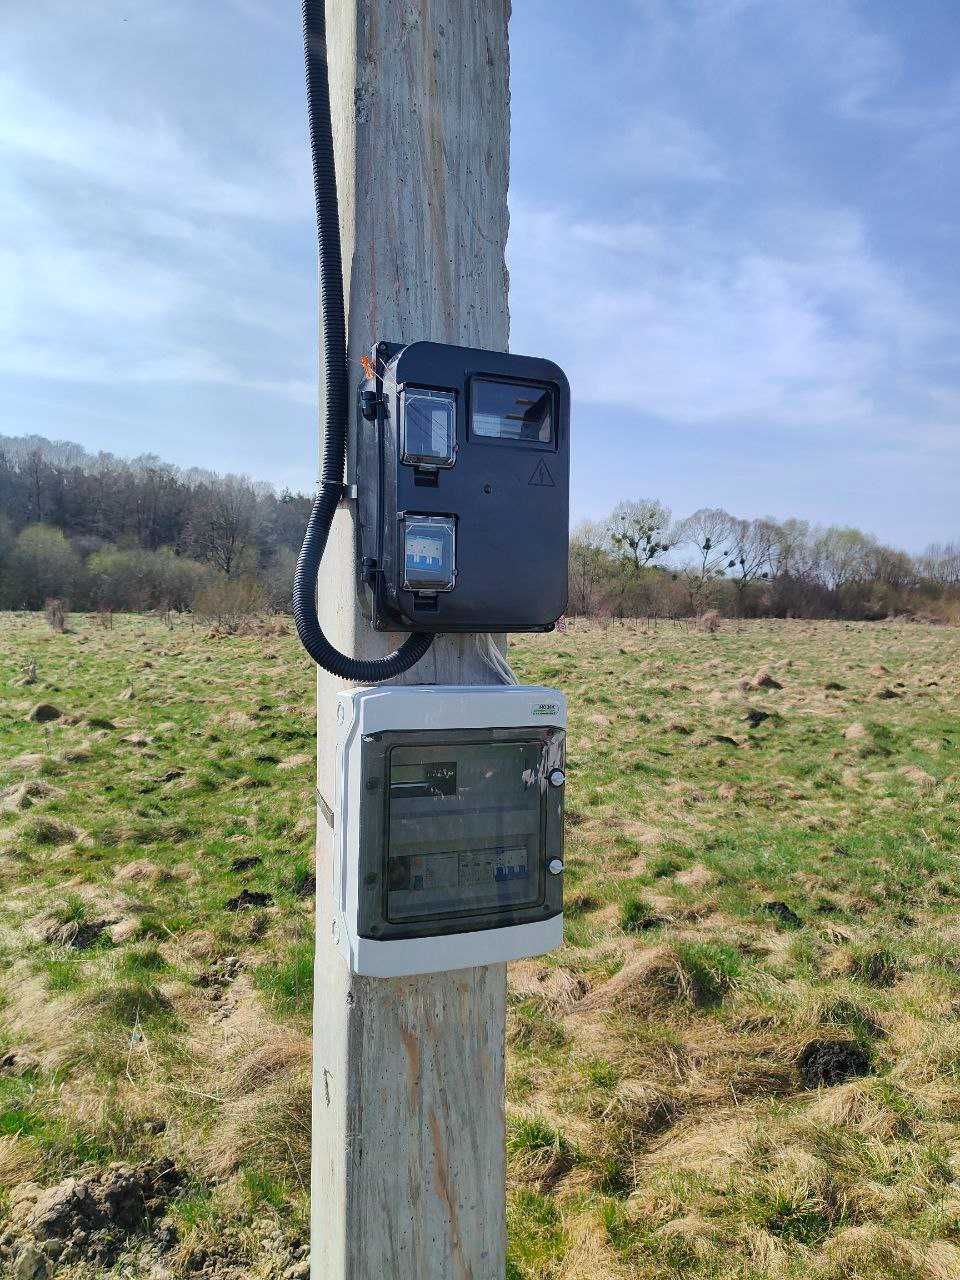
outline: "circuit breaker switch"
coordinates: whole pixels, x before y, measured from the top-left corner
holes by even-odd
[[[402,519],[403,563],[403,589],[419,592],[447,592],[453,590],[456,580],[456,518],[447,516],[417,515],[405,513]]]

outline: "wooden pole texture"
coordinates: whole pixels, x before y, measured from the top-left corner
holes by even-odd
[[[422,977],[381,980],[350,975],[331,938],[331,827],[318,810],[317,955],[315,965],[312,1280],[503,1280],[505,1269],[504,1043],[506,970],[503,964]],[[508,0],[326,0],[328,56],[343,245],[352,394],[374,341],[432,340],[506,350],[508,338],[506,245],[509,144]],[[341,650],[362,656],[380,655],[403,638],[375,635],[357,611],[352,503],[339,509],[320,575],[320,617],[326,633]],[[403,683],[496,683],[471,637],[440,637]],[[334,802],[335,695],[346,683],[318,673],[318,788],[327,803]]]

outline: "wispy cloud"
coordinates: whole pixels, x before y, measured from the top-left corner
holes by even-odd
[[[913,297],[908,286],[872,252],[861,222],[853,211],[821,212],[791,209],[773,216],[765,245],[697,222],[580,224],[561,210],[515,203],[510,272],[516,293],[526,301],[514,320],[514,346],[541,349],[546,335],[571,374],[575,395],[581,400],[624,406],[676,424],[713,424],[721,430],[737,422],[771,420],[805,429],[838,430],[896,422],[888,406],[891,377],[936,355],[942,343],[957,336],[955,322]]]
[[[607,145],[607,157],[610,164],[638,180],[650,179],[702,183],[718,182],[725,177],[725,169],[718,148],[705,131],[681,116],[668,111],[651,108],[626,116],[620,129]]]
[[[312,283],[278,258],[278,238],[295,236],[310,244],[310,193],[305,156],[295,176],[291,146],[275,148],[268,161],[227,147],[211,156],[161,109],[141,110],[124,120],[85,100],[68,104],[8,73],[0,78],[0,369],[9,376],[60,383],[230,385],[304,403],[310,364]]]
[[[583,450],[598,509],[618,493],[635,491],[654,451],[675,487],[671,456],[723,458],[725,442],[750,440],[750,455],[738,452],[736,470],[772,491],[790,491],[800,462],[816,475],[811,446],[836,469],[829,475],[840,502],[861,484],[890,508],[899,485],[929,469],[929,493],[960,464],[960,374],[954,356],[960,337],[960,275],[949,249],[956,236],[957,179],[950,174],[960,138],[959,60],[934,52],[935,32],[920,36],[895,4],[860,0],[777,0],[635,0],[630,28],[616,19],[594,36],[586,19],[579,33],[592,54],[602,49],[617,107],[581,121],[578,105],[560,111],[561,150],[578,158],[577,180],[555,182],[548,196],[528,189],[514,192],[510,252],[513,348],[553,354],[569,371],[580,423],[617,440],[616,475]],[[535,164],[540,137],[520,137],[521,163]],[[700,476],[707,490],[731,478]]]
[[[306,185],[304,164],[293,170],[285,162],[291,154],[282,150],[265,164],[262,155],[250,160],[231,152],[202,154],[161,114],[142,114],[134,121],[124,121],[101,111],[79,112],[25,86],[9,75],[0,78],[0,146],[11,160],[54,167],[66,177],[163,204],[173,201],[177,209],[238,218],[249,217],[268,221],[304,218]]]
[[[902,129],[925,129],[939,121],[958,119],[955,90],[932,85],[910,73],[902,50],[893,34],[895,7],[861,0],[830,0],[830,4],[798,0],[782,0],[774,6],[766,0],[692,0],[692,19],[685,32],[701,51],[712,47],[716,55],[736,58],[738,74],[768,81],[761,59],[748,56],[762,41],[771,69],[782,85],[805,86],[811,102],[824,104],[847,120]]]

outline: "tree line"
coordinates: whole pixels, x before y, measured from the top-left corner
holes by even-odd
[[[679,520],[658,500],[644,499],[619,503],[605,520],[580,523],[571,537],[571,613],[604,617],[647,616],[679,618],[714,611],[733,617],[769,616],[873,620],[901,614],[945,621],[960,621],[960,542],[932,545],[921,555],[909,555],[854,527],[819,527],[798,519],[739,518],[720,508],[703,508]]]
[[[38,436],[0,437],[0,608],[40,608],[49,597],[64,599],[75,609],[147,610],[193,608],[200,594],[226,590],[276,609],[287,609],[296,558],[312,504],[307,494],[283,492],[245,477],[171,466],[152,454],[125,460],[108,453],[90,454],[76,444],[53,442]]]
[[[65,600],[73,609],[193,609],[208,603],[288,611],[296,559],[312,499],[240,476],[174,467],[149,454],[129,460],[36,436],[0,437],[0,608],[40,609],[49,598]],[[902,613],[960,622],[960,543],[936,544],[914,557],[852,527],[818,527],[801,520],[742,519],[719,508],[703,508],[677,521],[659,500],[642,499],[619,503],[605,520],[583,522],[572,533],[570,552],[570,613],[594,616],[694,617],[713,610],[729,616],[781,616],[874,619]]]

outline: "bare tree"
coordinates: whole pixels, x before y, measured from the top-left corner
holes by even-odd
[[[888,588],[894,592],[901,592],[917,584],[917,568],[910,556],[902,551],[877,543],[867,552],[867,577],[869,581]]]
[[[194,539],[202,557],[221,569],[228,577],[234,576],[245,567],[245,555],[254,543],[259,517],[259,501],[254,487],[246,477],[227,476],[207,486],[204,500],[200,502],[193,529]]]
[[[39,524],[43,523],[45,510],[43,501],[44,485],[49,468],[40,449],[35,447],[26,458],[23,469],[28,478],[31,495],[31,522]]]
[[[600,602],[600,589],[608,573],[608,557],[606,553],[607,533],[604,526],[591,521],[582,521],[572,532],[570,542],[570,610],[573,614],[588,615],[596,612]]]
[[[813,552],[813,537],[809,522],[793,518],[780,522],[767,519],[771,536],[768,551],[768,570],[771,582],[770,607],[775,615],[806,614],[818,611],[816,598],[822,591],[815,570],[815,558]]]
[[[868,577],[870,556],[876,546],[876,540],[854,528],[831,526],[821,531],[815,539],[813,546],[814,565],[821,581],[829,590],[837,592]]]
[[[781,522],[769,521],[772,533],[769,549],[769,571],[773,579],[805,578],[810,573],[812,561],[810,524],[806,521],[795,519],[789,519]]]
[[[941,590],[960,586],[960,544],[952,542],[947,544],[937,543],[931,544],[919,558],[917,567],[922,576]]]
[[[624,501],[617,505],[606,522],[607,536],[616,553],[623,558],[632,561],[637,570],[647,566],[670,550],[675,540],[670,531],[671,511],[658,501],[650,499],[640,499],[633,501]]]
[[[690,548],[690,560],[681,570],[693,611],[699,613],[715,593],[716,585],[725,578],[729,567],[734,563],[732,556],[736,546],[739,522],[722,508],[703,508],[681,521],[677,528],[676,546]]]
[[[175,468],[152,455],[145,455],[134,460],[132,466],[134,485],[132,514],[139,542],[148,549],[155,550],[164,545],[172,545],[176,540],[185,501],[186,490]]]
[[[736,585],[740,612],[743,612],[747,588],[753,582],[769,580],[771,573],[770,565],[777,537],[777,530],[774,521],[762,519],[734,519],[733,524],[734,535],[731,556],[726,568]]]

